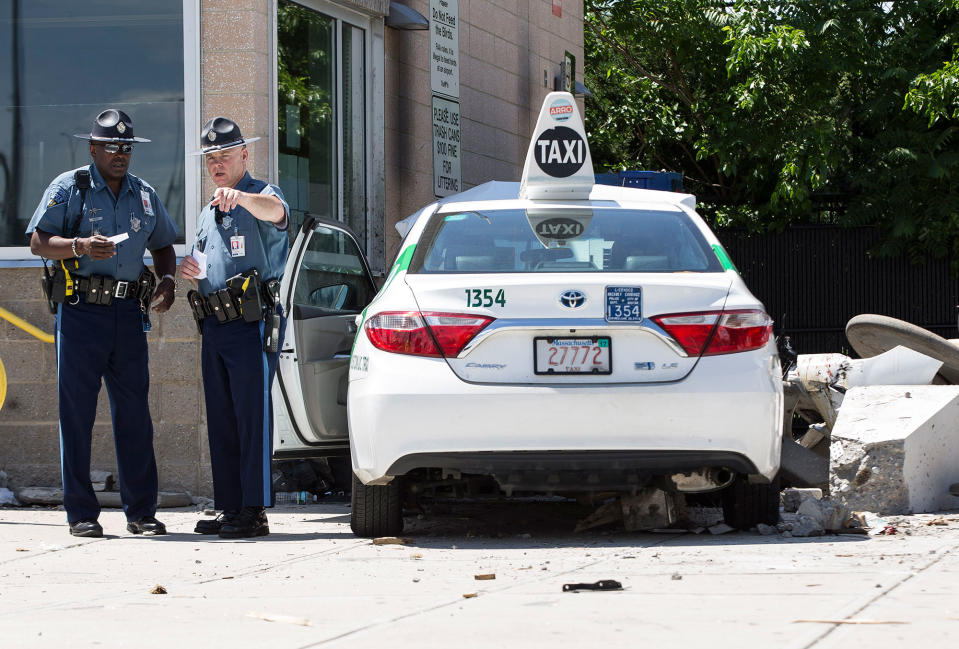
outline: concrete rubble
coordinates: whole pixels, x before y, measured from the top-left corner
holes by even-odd
[[[821,488],[835,505],[850,512],[869,511],[882,516],[935,511],[959,507],[959,497],[949,494],[949,485],[959,480],[959,384],[959,358],[959,345],[916,326],[884,316],[865,314],[851,319],[846,328],[847,337],[861,359],[853,359],[841,354],[800,355],[784,379],[785,402],[784,430],[791,432],[794,414],[810,424],[807,431],[795,440],[787,433],[783,438],[782,475],[787,484]],[[799,517],[788,522],[799,531],[815,533],[815,527],[801,518],[811,518],[825,530],[836,527],[838,513],[819,512],[820,516],[811,516],[813,505],[807,505],[804,513],[784,500],[787,511]]]

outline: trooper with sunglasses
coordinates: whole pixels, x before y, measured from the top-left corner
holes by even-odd
[[[150,329],[149,312],[165,313],[174,302],[175,226],[152,186],[128,172],[134,144],[150,140],[134,136],[132,120],[125,112],[110,108],[98,114],[90,133],[74,136],[88,141],[92,164],[59,175],[48,187],[27,228],[32,252],[53,263],[52,275],[45,266],[44,288],[55,317],[63,495],[71,535],[98,538],[104,533],[97,519],[101,510],[90,481],[91,439],[101,381],[105,382],[111,406],[120,491],[128,531],[134,534],[166,534],[165,525],[156,519],[158,480],[153,443],[153,427],[148,405],[149,376],[146,331]],[[146,250],[150,250],[160,283],[142,261]]]

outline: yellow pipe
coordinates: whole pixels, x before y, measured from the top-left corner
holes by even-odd
[[[54,336],[45,332],[10,312],[0,306],[0,317],[37,338],[43,342],[50,343],[54,343]]]
[[[1,411],[4,404],[7,386],[7,381],[5,372],[2,360],[0,360],[0,409]]]

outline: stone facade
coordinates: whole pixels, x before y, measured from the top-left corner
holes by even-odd
[[[463,139],[462,176],[465,189],[488,180],[518,180],[541,101],[551,89],[565,50],[576,56],[578,69],[583,69],[582,3],[566,1],[561,19],[552,14],[552,0],[459,0],[460,94]],[[250,171],[259,178],[273,178],[272,139],[275,133],[272,92],[273,0],[200,0],[200,122],[221,114],[237,120],[246,136],[264,138],[250,146]],[[374,228],[386,233],[385,258],[371,261],[375,268],[387,268],[400,242],[393,224],[433,200],[431,123],[428,32],[386,29],[384,65],[373,64],[374,91],[385,94],[385,200]],[[150,340],[151,402],[161,490],[186,490],[198,495],[212,495],[199,355],[200,342],[182,291],[170,312],[155,318]],[[0,319],[0,352],[9,382],[6,403],[0,411],[0,468],[8,473],[13,486],[58,486],[60,482],[56,366],[54,347]],[[50,333],[54,324],[39,289],[39,268],[0,268],[0,306]],[[108,398],[102,389],[93,439],[92,468],[116,471]],[[338,4],[382,16],[390,4],[385,0],[344,0]],[[407,5],[428,16],[429,0],[407,0]],[[208,197],[214,188],[201,168],[201,197]]]

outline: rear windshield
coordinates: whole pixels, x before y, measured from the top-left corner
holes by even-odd
[[[527,210],[513,209],[434,215],[419,242],[408,273],[528,273],[563,272],[635,272],[658,273],[687,272],[722,272],[721,264],[708,243],[686,214],[678,212],[612,209]]]

